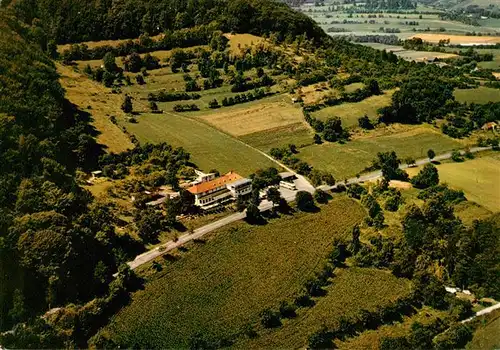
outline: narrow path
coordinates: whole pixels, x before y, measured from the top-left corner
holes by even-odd
[[[159,246],[137,256],[134,260],[127,263],[131,269],[135,269],[140,266],[174,249],[179,247],[188,242],[203,237],[204,235],[222,227],[245,218],[246,212],[238,212],[194,230],[191,234],[187,233],[179,237],[177,241],[169,241]],[[348,183],[358,183],[380,178],[382,175],[381,171],[375,171],[359,177],[348,179]],[[287,202],[292,202],[295,198],[296,191],[290,191],[281,194]],[[265,200],[259,206],[260,211],[265,211],[272,208],[272,203]],[[436,156],[433,160],[438,161],[445,160],[451,158],[451,152]],[[469,150],[474,153],[491,149],[491,147],[476,147]],[[336,188],[339,184],[345,184],[341,182],[333,186],[319,186],[318,189],[329,190]],[[414,164],[419,165],[430,163],[430,159],[426,158],[418,161]],[[399,167],[403,169],[408,168],[408,164],[404,164]],[[460,151],[462,155],[466,151]],[[314,192],[314,187],[311,186]],[[252,146],[247,146],[252,148]]]

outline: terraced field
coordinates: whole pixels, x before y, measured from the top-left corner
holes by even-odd
[[[276,307],[279,301],[291,298],[322,264],[334,238],[348,237],[354,224],[361,221],[366,212],[357,202],[345,197],[339,197],[322,207],[320,212],[311,214],[300,213],[274,220],[263,226],[250,226],[244,223],[238,223],[220,230],[205,244],[187,247],[190,251],[182,255],[180,259],[172,263],[166,263],[163,271],[154,275],[143,291],[135,293],[132,303],[121,311],[102,332],[121,344],[133,347],[160,348],[172,348],[187,347],[190,337],[197,333],[218,338],[232,338],[241,332],[247,324],[258,322],[260,312],[267,307]],[[383,300],[394,298],[406,290],[406,284],[398,281],[392,285],[380,282],[379,287],[385,291],[379,293]],[[345,275],[347,285],[352,287],[348,291],[359,291],[361,285],[379,284],[380,276],[371,278],[372,272],[356,274],[365,281],[354,282],[349,275]],[[342,286],[341,295],[352,300],[350,305],[357,305],[365,297],[351,298]],[[326,309],[330,303],[324,302]]]

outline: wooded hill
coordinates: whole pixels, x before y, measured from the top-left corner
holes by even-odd
[[[283,37],[287,35],[297,36],[306,33],[309,39],[321,40],[326,34],[318,27],[312,19],[293,11],[286,4],[265,0],[185,0],[175,1],[127,0],[118,2],[114,1],[85,1],[71,0],[63,2],[55,0],[14,0],[10,6],[14,10],[17,17],[27,24],[34,24],[43,28],[48,38],[53,39],[59,44],[108,39],[136,38],[143,33],[154,35],[168,31],[216,22],[220,30],[227,32],[249,33],[259,35],[275,32]]]

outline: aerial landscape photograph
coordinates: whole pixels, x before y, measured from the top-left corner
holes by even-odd
[[[500,350],[500,0],[0,0],[0,349],[204,349]]]

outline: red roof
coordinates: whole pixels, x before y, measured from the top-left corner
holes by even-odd
[[[187,190],[193,194],[201,194],[222,186],[243,178],[239,174],[232,172],[230,172],[218,178],[192,186]]]

